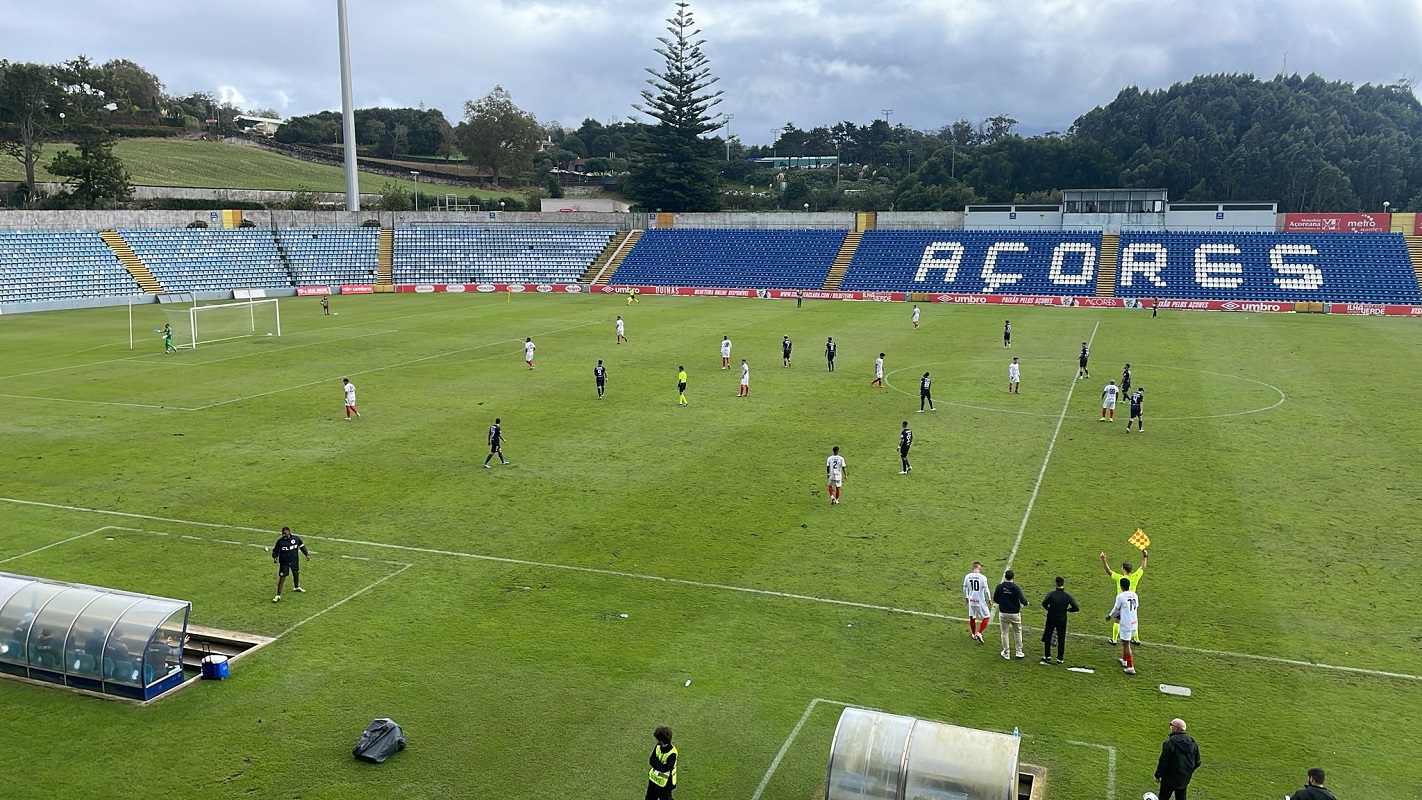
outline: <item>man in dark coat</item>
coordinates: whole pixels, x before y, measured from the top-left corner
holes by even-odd
[[[1337,800],[1332,792],[1324,787],[1325,777],[1324,769],[1319,768],[1312,768],[1307,771],[1307,784],[1292,795],[1293,800]]]
[[[1064,589],[1065,579],[1059,576],[1055,579],[1055,590],[1048,594],[1041,603],[1047,614],[1042,636],[1044,654],[1040,663],[1051,664],[1051,649],[1054,638],[1057,645],[1057,664],[1063,664],[1068,612],[1078,612],[1080,608],[1075,598]]]
[[[1162,745],[1161,752],[1155,772],[1155,779],[1160,785],[1159,800],[1187,800],[1187,789],[1194,771],[1200,766],[1201,760],[1197,743],[1186,732],[1186,723],[1183,719],[1175,718],[1170,721],[1170,735]]]

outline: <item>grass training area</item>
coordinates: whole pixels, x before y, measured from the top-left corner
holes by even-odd
[[[1422,566],[1422,422],[1411,403],[1422,393],[1422,327],[1400,319],[1334,316],[925,305],[918,331],[903,304],[704,299],[469,294],[332,297],[333,316],[321,316],[316,297],[281,300],[283,336],[243,339],[163,355],[160,306],[134,307],[137,349],[129,351],[124,307],[1,317],[0,570],[192,600],[192,623],[280,638],[234,663],[229,681],[199,683],[146,708],[0,679],[0,704],[26,734],[12,739],[4,797],[609,798],[641,796],[655,726],[672,726],[680,753],[678,798],[809,800],[821,797],[831,734],[843,703],[1023,735],[1022,761],[1046,767],[1049,799],[1132,800],[1147,790],[1169,719],[1185,717],[1204,757],[1189,791],[1195,800],[1282,797],[1320,764],[1339,798],[1416,798],[1421,780],[1422,611],[1408,595]],[[969,640],[960,585],[975,559],[994,583],[1010,563],[1029,599],[1025,660],[1000,659],[995,619],[984,646]],[[1126,538],[1140,526],[1152,537],[1134,676],[1121,674],[1105,617],[1115,593],[1097,558],[1139,560]],[[1084,609],[1072,617],[1065,666],[1040,666],[1040,600],[1060,574]],[[1101,388],[1129,362],[1146,396],[1144,433],[1098,422]],[[307,593],[272,602],[276,570],[263,551],[290,524],[314,552],[301,574]],[[402,724],[410,747],[379,768],[350,758],[359,731],[378,715]],[[848,462],[842,504],[827,504],[824,460],[837,444]],[[502,418],[511,465],[482,469],[493,418]],[[739,369],[720,370],[721,336],[750,364],[750,398],[738,398]],[[910,475],[901,475],[895,445],[904,419],[916,434]],[[357,384],[360,420],[343,420],[341,377]],[[930,371],[937,412],[918,414],[917,383]],[[1008,361],[1022,360],[1021,395],[1006,394]],[[607,396],[598,400],[591,371],[599,358],[608,366]],[[883,351],[889,387],[871,388],[873,358]],[[1091,342],[1091,376],[1075,381],[1081,342]],[[689,372],[688,406],[677,406],[677,366]],[[825,338],[839,342],[836,372],[825,370]],[[781,336],[794,340],[794,366],[781,366]],[[524,367],[523,338],[537,343],[536,370]],[[625,318],[629,343],[614,344],[615,316]],[[1160,693],[1160,683],[1190,687],[1189,699]],[[1003,317],[1012,318],[1014,347],[1002,347]]]
[[[259,148],[211,141],[180,139],[137,138],[117,140],[113,151],[122,161],[134,185],[291,191],[344,192],[344,170],[338,166],[306,161]],[[361,191],[368,193],[379,192],[387,183],[396,185],[408,192],[420,191],[430,195],[450,193],[465,197],[471,194],[494,197],[499,193],[467,188],[436,185],[361,172]],[[48,145],[36,170],[37,181],[62,181],[44,168],[58,152],[68,149],[68,144]],[[0,165],[0,180],[24,180],[24,171],[18,162],[6,158]]]

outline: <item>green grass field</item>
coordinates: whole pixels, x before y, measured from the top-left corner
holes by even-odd
[[[1192,798],[1280,797],[1301,785],[1305,768],[1323,765],[1339,798],[1418,798],[1422,611],[1409,600],[1420,564],[1421,423],[1410,403],[1422,390],[1422,329],[1402,319],[1226,314],[925,306],[923,330],[910,330],[907,305],[649,298],[632,308],[609,296],[387,296],[332,299],[336,316],[320,317],[316,299],[282,300],[284,336],[236,341],[165,356],[151,334],[128,351],[125,308],[1,317],[0,569],[191,599],[195,623],[281,637],[235,664],[229,682],[199,684],[145,709],[0,679],[0,704],[14,720],[4,797],[630,797],[641,793],[654,726],[675,728],[686,798],[819,798],[839,702],[1000,731],[1022,730],[1024,761],[1047,767],[1047,798],[1129,800],[1146,792],[1169,718],[1183,715],[1204,752]],[[1027,660],[1007,662],[967,636],[960,581],[974,559],[995,579],[1012,553],[1020,584],[1035,603],[1061,574],[1084,607],[1073,619],[1067,662],[1096,669],[1089,675],[1038,665],[1041,612],[1028,609]],[[1142,589],[1140,675],[1122,675],[1103,620],[1113,596],[1096,554],[1123,561],[1137,525],[1154,539]],[[1101,386],[1129,360],[1148,397],[1145,434],[1097,422]],[[272,604],[274,569],[261,552],[289,524],[316,553],[302,575],[309,592]],[[378,768],[352,761],[349,748],[370,718],[389,715],[405,726],[411,748]],[[842,505],[826,504],[823,464],[833,444],[849,462]],[[736,398],[738,373],[718,369],[722,334],[752,366],[750,399]],[[484,471],[485,430],[501,416],[511,465]],[[914,472],[901,477],[894,448],[901,420],[915,428]],[[358,384],[361,420],[343,421],[340,377]],[[916,380],[931,371],[938,412],[917,415]],[[869,388],[873,357],[886,351],[890,389]],[[599,357],[610,367],[607,398],[598,401],[590,372]],[[1092,377],[1075,383],[1077,348],[1092,341]],[[1023,361],[1022,394],[1005,394],[1009,356]],[[676,405],[675,371],[690,372],[689,407]],[[781,367],[778,344],[785,333],[796,341],[795,366]],[[138,331],[162,325],[161,309],[136,309]],[[825,337],[841,343],[837,372],[824,369]],[[806,723],[772,774],[770,764],[807,709]],[[524,336],[539,344],[535,372],[521,361]],[[624,315],[631,343],[613,345],[613,317]],[[1002,317],[1013,318],[1015,347],[1001,348]],[[1160,694],[1163,682],[1191,687],[1190,699]]]
[[[182,139],[120,139],[113,148],[129,172],[134,185],[326,192],[344,192],[344,170],[336,166],[305,161],[262,149],[217,142]],[[361,172],[361,192],[377,194],[386,183],[395,183],[407,191],[418,190],[428,195],[451,193],[464,197],[473,194],[496,199],[502,193],[475,189],[418,183]],[[0,161],[0,180],[24,180],[23,167],[11,158]],[[43,169],[64,146],[51,145],[46,148],[36,174],[37,180],[54,181],[61,180]]]

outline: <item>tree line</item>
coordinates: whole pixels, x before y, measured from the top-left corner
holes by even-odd
[[[1295,74],[1264,80],[1245,74],[1206,75],[1159,90],[1123,89],[1111,102],[1084,113],[1066,130],[1023,136],[1015,118],[1003,113],[977,121],[961,118],[930,131],[878,119],[801,128],[786,122],[770,145],[749,147],[728,134],[727,117],[716,110],[722,100],[687,3],[675,2],[677,10],[654,52],[662,59],[631,109],[646,121],[584,119],[577,129],[539,121],[501,87],[466,102],[455,125],[438,108],[373,108],[356,110],[356,143],[367,156],[464,161],[495,185],[543,186],[556,195],[562,170],[585,174],[585,181],[612,184],[645,210],[687,211],[733,209],[955,210],[974,202],[1051,202],[1066,188],[1166,188],[1174,200],[1276,201],[1284,211],[1337,211],[1422,210],[1422,110],[1410,82],[1360,85]],[[49,170],[71,182],[72,203],[118,202],[125,198],[126,177],[105,141],[152,125],[190,129],[202,119],[229,130],[240,110],[202,93],[170,96],[156,76],[129,60],[94,64],[83,57],[58,65],[0,63],[0,150],[23,163],[29,187],[46,144],[63,138],[79,145],[68,159],[56,157]],[[332,149],[341,145],[341,114],[328,111],[288,119],[275,136],[281,142]],[[751,158],[837,155],[834,168],[785,169],[756,164]],[[252,116],[278,116],[271,109],[257,109]]]

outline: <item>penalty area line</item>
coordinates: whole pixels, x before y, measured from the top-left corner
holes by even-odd
[[[779,598],[960,623],[968,621],[966,617],[885,605],[670,577],[575,565],[571,565],[390,543],[324,536],[313,534],[303,537],[312,540],[365,546],[399,551],[590,574]],[[1422,675],[1332,664],[1268,655],[1215,649],[1152,641],[1146,647],[1217,657],[1223,657],[1311,669],[1315,669],[1374,677],[1391,678],[1422,683]],[[273,532],[267,529],[179,519],[43,502],[0,497],[0,502],[85,513],[90,513],[218,529],[250,531],[269,535]],[[1068,631],[1068,636],[1085,641],[1106,641],[1106,636]]]

